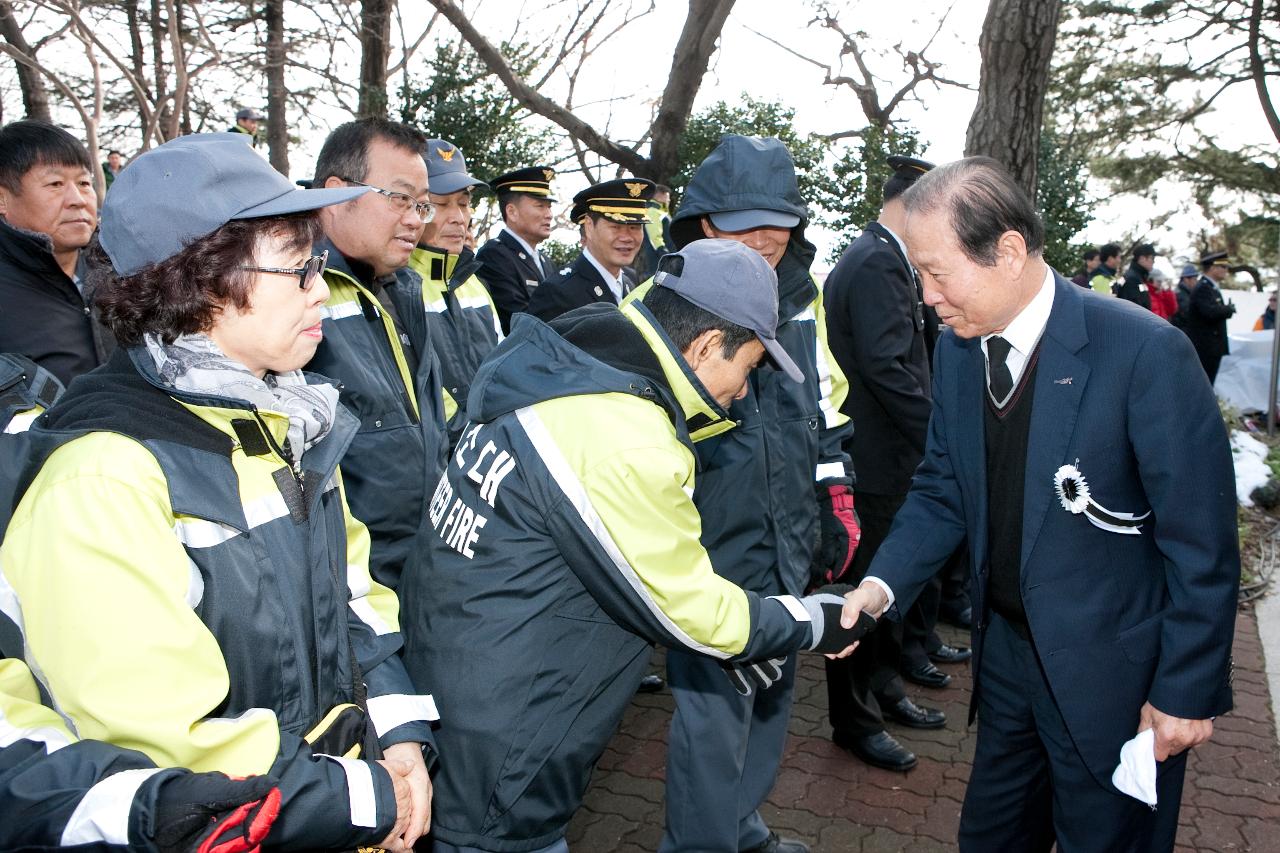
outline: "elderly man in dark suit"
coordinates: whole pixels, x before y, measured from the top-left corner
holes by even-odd
[[[909,604],[967,534],[973,569],[975,709],[979,724],[975,758],[961,818],[961,851],[1046,850],[1056,838],[1059,851],[1172,850],[1188,749],[1210,738],[1214,717],[1231,709],[1230,655],[1239,571],[1232,459],[1223,422],[1194,351],[1179,330],[1131,304],[1086,293],[1055,274],[1043,261],[1044,227],[1023,192],[1001,166],[989,158],[968,158],[931,171],[906,193],[906,241],[923,281],[925,300],[949,328],[936,343],[932,414],[925,454],[904,507],[842,618],[850,624],[860,608],[874,615]],[[1142,732],[1132,748],[1139,779],[1148,773],[1157,808],[1115,787],[1122,746]]]

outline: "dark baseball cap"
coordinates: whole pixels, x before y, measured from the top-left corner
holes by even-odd
[[[266,116],[255,109],[251,108],[243,108],[238,110],[235,116],[237,120],[246,119],[261,121],[266,119]]]
[[[694,241],[678,252],[667,254],[660,259],[654,278],[655,285],[670,289],[704,310],[755,333],[773,364],[795,382],[804,382],[804,375],[777,340],[778,312],[778,286],[776,274],[762,256],[742,243],[726,239],[704,239]]]
[[[117,176],[103,204],[99,240],[118,274],[129,277],[147,266],[173,257],[194,241],[214,232],[231,220],[270,217],[313,210],[353,199],[371,190],[364,186],[327,189],[300,189],[252,150],[247,135],[234,133],[184,135],[138,156]]]
[[[468,174],[465,159],[462,151],[450,142],[440,139],[428,139],[423,150],[424,161],[427,166],[430,192],[439,195],[448,195],[473,186],[488,188],[486,183]]]

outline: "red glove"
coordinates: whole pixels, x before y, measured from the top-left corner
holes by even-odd
[[[820,537],[811,568],[811,581],[813,586],[836,582],[846,574],[860,542],[861,530],[855,507],[854,495],[848,485],[819,485],[817,489],[819,515]]]
[[[190,773],[166,779],[157,792],[155,845],[163,853],[256,853],[277,818],[281,805],[281,794],[273,777],[261,776],[233,779],[222,773]]]

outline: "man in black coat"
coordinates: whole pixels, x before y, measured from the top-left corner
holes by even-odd
[[[842,411],[853,419],[856,433],[847,446],[857,473],[857,504],[864,534],[849,575],[854,582],[861,579],[909,489],[912,473],[922,456],[931,408],[928,325],[918,279],[899,236],[905,214],[899,196],[933,165],[929,162],[893,155],[888,159],[895,172],[884,185],[884,204],[880,214],[848,248],[827,279],[824,291],[829,346],[851,386]],[[909,770],[917,759],[885,730],[884,717],[915,728],[939,728],[946,723],[942,712],[919,707],[907,697],[898,670],[901,662],[909,680],[939,688],[950,682],[929,657],[954,663],[968,658],[969,652],[937,643],[926,649],[937,615],[940,582],[935,580],[928,601],[913,608],[911,658],[905,661],[902,625],[883,625],[848,659],[827,661],[829,705],[834,741],[871,765],[893,770]]]
[[[1116,295],[1121,298],[1132,302],[1148,310],[1152,309],[1149,288],[1149,282],[1156,252],[1153,244],[1145,243],[1137,245],[1133,250],[1131,262],[1123,277],[1123,281]]]
[[[477,275],[488,289],[495,305],[504,334],[509,332],[512,315],[526,309],[532,292],[554,272],[551,261],[536,247],[550,236],[553,223],[551,185],[556,173],[551,167],[538,166],[519,169],[499,176],[489,183],[496,194],[503,227],[498,236],[485,243],[475,255],[481,265]]]
[[[1211,384],[1215,381],[1221,359],[1230,352],[1226,329],[1227,319],[1235,314],[1236,306],[1232,303],[1224,301],[1219,285],[1229,274],[1230,262],[1227,251],[1208,254],[1201,258],[1201,267],[1204,272],[1191,292],[1186,314],[1184,329],[1192,343]]]
[[[57,377],[64,385],[103,362],[113,345],[110,335],[96,324],[80,276],[80,252],[89,242],[97,223],[97,197],[93,184],[93,164],[85,147],[65,130],[41,121],[21,120],[0,128],[0,351],[24,355]]]
[[[571,218],[580,228],[583,250],[573,263],[547,279],[531,296],[527,311],[547,323],[569,310],[596,302],[620,304],[622,299],[636,284],[628,269],[641,248],[643,227],[647,220],[647,207],[656,186],[650,181],[638,177],[606,181],[592,186],[574,196]]]

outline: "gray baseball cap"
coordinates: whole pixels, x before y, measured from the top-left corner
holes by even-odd
[[[712,223],[719,231],[736,232],[765,227],[778,227],[790,229],[796,227],[800,222],[800,216],[780,210],[760,209],[741,210],[717,212],[709,214]]]
[[[248,119],[261,121],[266,119],[266,116],[252,108],[243,108],[238,110],[235,116],[236,120],[244,119]]]
[[[370,191],[368,186],[302,190],[253,151],[245,134],[215,133],[178,137],[138,156],[117,176],[103,205],[98,238],[118,274],[129,277],[147,266],[172,257],[194,241],[208,235],[232,220],[276,216],[312,210],[350,200]]]
[[[445,195],[451,194],[473,186],[489,187],[486,183],[472,176],[467,173],[465,159],[461,150],[450,142],[439,139],[428,139],[423,152],[423,158],[427,166],[430,192],[434,194]]]
[[[660,258],[654,278],[655,285],[670,289],[704,310],[755,333],[773,364],[795,382],[804,382],[804,375],[775,337],[778,324],[778,286],[776,274],[762,256],[742,243],[726,239],[703,239],[694,241],[678,252]]]
[[[1198,277],[1200,273],[1198,268],[1194,264],[1188,263],[1181,268],[1180,277],[1184,278],[1193,277]]]

